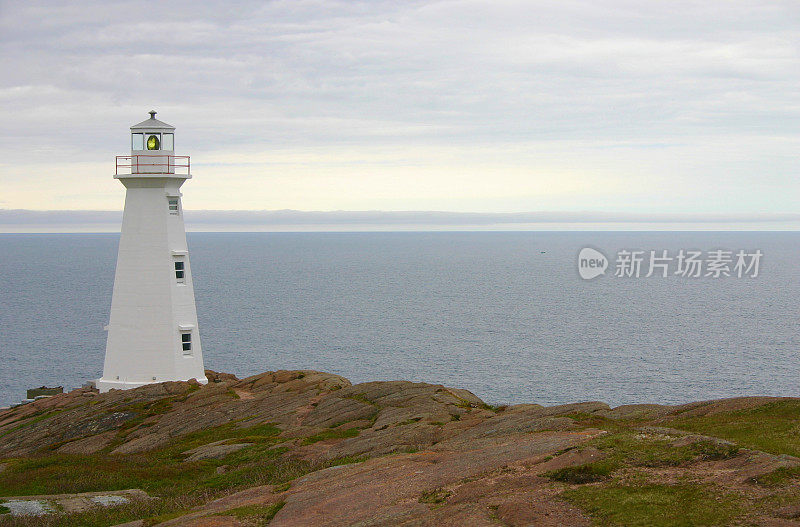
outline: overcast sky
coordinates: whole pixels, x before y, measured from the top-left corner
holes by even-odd
[[[176,126],[176,153],[191,155],[194,178],[183,187],[186,209],[421,210],[494,212],[575,211],[742,214],[798,212],[800,188],[800,1],[782,1],[467,1],[417,2],[411,1],[139,2],[4,2],[0,0],[0,106],[5,123],[0,130],[0,208],[121,210],[125,189],[113,178],[114,156],[129,153],[129,127],[157,109],[159,118]]]

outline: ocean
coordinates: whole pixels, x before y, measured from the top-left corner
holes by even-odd
[[[678,403],[714,398],[753,395],[800,396],[800,232],[340,232],[336,233],[190,233],[188,237],[205,367],[246,376],[269,370],[306,368],[336,373],[356,382],[403,379],[466,388],[492,404],[529,402],[547,405],[596,399],[614,405],[634,403]],[[23,400],[26,388],[58,384],[69,390],[101,375],[118,240],[118,234],[0,234],[0,406]],[[715,250],[732,251],[731,276],[676,276],[677,260],[672,260],[665,276],[659,271],[646,278],[651,250],[674,259],[680,250],[700,250],[707,266]],[[609,259],[605,274],[590,280],[580,278],[577,255],[585,247],[594,248]],[[643,251],[640,277],[626,266],[627,276],[615,276],[617,264],[627,259],[621,251]],[[739,278],[734,265],[739,250],[750,256],[761,251],[757,277],[752,267]]]

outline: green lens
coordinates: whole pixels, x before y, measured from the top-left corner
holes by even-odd
[[[159,148],[159,143],[158,138],[154,135],[152,135],[148,137],[147,142],[147,149],[150,150],[158,150]]]

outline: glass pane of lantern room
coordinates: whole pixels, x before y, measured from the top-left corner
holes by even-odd
[[[148,133],[147,135],[146,146],[147,150],[160,150],[160,133]]]
[[[173,134],[169,133],[164,133],[162,136],[162,144],[161,146],[162,150],[174,150]]]
[[[142,133],[133,133],[132,136],[132,150],[144,150],[144,142]]]

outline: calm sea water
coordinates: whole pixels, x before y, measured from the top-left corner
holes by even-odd
[[[596,232],[412,233],[193,233],[188,236],[206,367],[243,376],[275,369],[306,368],[338,373],[355,382],[396,379],[432,382],[466,388],[490,402],[555,404],[583,400],[602,400],[614,405],[638,402],[676,403],[709,398],[761,394],[800,396],[800,233]],[[20,401],[26,388],[47,384],[74,387],[101,374],[118,239],[110,234],[38,235],[0,235],[0,405]],[[601,250],[613,260],[618,249],[701,249],[760,250],[764,253],[758,278],[691,279],[675,277],[579,279],[575,257],[587,244]]]

